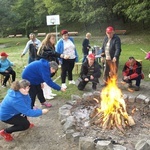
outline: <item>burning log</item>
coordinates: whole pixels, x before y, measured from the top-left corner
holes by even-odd
[[[116,82],[116,77],[113,79],[112,79],[109,81],[107,86],[102,90],[101,95],[101,105],[100,103],[101,108],[97,108],[90,114],[91,119],[90,123],[96,125],[98,125],[104,129],[104,130],[109,129],[117,128],[120,131],[125,134],[125,128],[131,126],[135,125],[135,123],[132,117],[127,114],[126,107],[124,99],[123,101],[121,90],[117,87]]]

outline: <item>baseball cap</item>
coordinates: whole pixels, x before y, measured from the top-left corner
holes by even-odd
[[[88,58],[95,59],[95,55],[91,53],[91,54],[88,55]]]
[[[7,57],[9,55],[7,53],[3,52],[2,53],[1,51],[0,56],[4,56]]]
[[[112,33],[114,30],[114,28],[110,26],[106,28],[106,33]]]

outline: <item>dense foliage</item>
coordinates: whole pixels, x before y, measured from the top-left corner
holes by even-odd
[[[41,27],[46,24],[46,15],[52,15],[59,14],[61,19],[61,23],[76,22],[83,23],[85,27],[89,24],[96,24],[100,25],[103,23],[113,22],[116,19],[121,19],[124,23],[129,22],[133,22],[142,23],[144,28],[146,24],[150,24],[150,5],[149,0],[126,0],[128,1],[120,0],[79,0],[42,0],[44,1],[36,0],[0,0],[0,7],[1,5],[0,14],[0,30],[1,36],[11,33],[25,33],[27,34],[35,28]]]

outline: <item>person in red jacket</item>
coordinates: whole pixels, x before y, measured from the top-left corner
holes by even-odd
[[[132,84],[132,80],[135,80],[136,81],[134,89],[135,91],[139,91],[140,87],[141,79],[145,78],[144,77],[143,73],[142,72],[142,66],[140,62],[136,61],[134,57],[129,57],[129,59],[125,64],[123,68],[122,74],[123,76],[123,81],[129,84],[129,88],[133,88]]]

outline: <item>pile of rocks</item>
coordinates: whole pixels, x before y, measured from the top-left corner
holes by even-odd
[[[100,100],[100,94],[102,94],[98,91],[93,92],[95,93],[87,92],[89,93],[84,93],[81,97],[77,95],[73,95],[71,96],[71,100],[69,101],[61,107],[59,109],[59,119],[61,122],[66,138],[75,142],[79,142],[79,150],[124,150],[128,149],[137,150],[149,150],[150,148],[150,138],[149,134],[146,133],[149,132],[148,126],[145,127],[141,119],[141,123],[135,121],[137,125],[135,127],[127,129],[126,131],[126,135],[124,135],[118,131],[117,130],[117,129],[112,131],[108,130],[109,131],[104,131],[99,127],[91,126],[90,123],[90,114],[98,104],[95,100]],[[146,106],[150,107],[149,103],[150,99],[144,95],[140,94],[136,97],[134,97],[131,95],[124,94],[123,97],[127,105],[131,109],[135,108],[136,107],[137,112],[141,110],[140,108]],[[148,121],[143,116],[144,121]],[[141,125],[143,125],[143,128],[141,128]],[[138,131],[141,129],[141,132]],[[139,120],[139,118],[136,119]],[[138,137],[136,136],[139,135]]]

